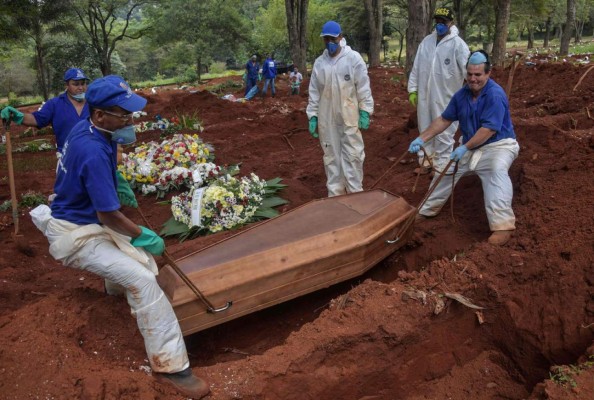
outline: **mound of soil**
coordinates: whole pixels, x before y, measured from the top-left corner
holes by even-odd
[[[363,276],[186,337],[192,368],[210,381],[213,399],[590,399],[594,390],[594,220],[592,171],[594,167],[594,73],[587,75],[576,89],[572,90],[587,67],[541,62],[533,66],[522,65],[516,70],[511,98],[512,116],[521,151],[510,172],[515,189],[514,208],[518,221],[516,234],[505,247],[493,247],[485,242],[489,234],[479,178],[464,178],[455,190],[453,221],[447,204],[440,216],[417,225],[414,236],[407,245]],[[64,267],[49,255],[47,242],[23,208],[20,213],[20,236],[13,237],[11,212],[0,212],[0,397],[4,399],[178,399],[183,397],[151,378],[143,342],[125,300],[104,295],[103,282],[94,275]],[[299,96],[289,96],[288,77],[281,76],[277,85],[277,96],[240,103],[226,101],[200,87],[191,90],[159,89],[156,94],[146,91],[148,116],[198,115],[205,127],[202,138],[215,146],[218,164],[241,164],[241,174],[252,172],[263,178],[282,177],[285,184],[283,212],[326,195],[320,143],[307,132],[307,79]],[[431,178],[414,175],[415,162],[408,154],[398,166],[394,163],[418,134],[415,110],[408,104],[402,69],[377,68],[370,71],[376,110],[365,136],[365,188],[380,187],[401,196],[414,206],[420,202]],[[33,190],[51,195],[56,157],[51,153],[14,153],[17,194]],[[174,239],[166,239],[171,253],[179,256],[227,237],[232,233],[224,232],[180,244]],[[151,197],[138,196],[142,211],[156,228],[169,218],[169,209]],[[10,198],[8,179],[0,180],[0,202]],[[493,78],[505,87],[508,70],[494,70]],[[141,133],[140,141],[158,140],[160,132]],[[13,125],[14,143],[32,140],[17,137],[24,129]],[[6,156],[0,161],[0,176],[7,176]],[[143,221],[133,209],[124,210],[138,224]],[[209,82],[206,86],[222,83],[239,77]],[[231,94],[242,98],[242,88]]]

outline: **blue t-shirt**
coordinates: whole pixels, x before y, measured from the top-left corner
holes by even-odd
[[[80,225],[99,223],[97,212],[110,212],[120,209],[120,204],[117,194],[116,166],[117,160],[117,144],[107,139],[96,129],[91,124],[89,119],[78,123],[68,136],[63,148],[62,157],[59,161],[58,170],[54,191],[57,195],[51,205],[52,214],[54,218],[62,219]]]
[[[61,153],[66,138],[72,129],[77,123],[90,117],[88,104],[85,102],[81,115],[79,116],[76,109],[70,101],[66,92],[47,101],[39,110],[32,113],[37,123],[37,127],[42,128],[51,124],[56,138],[57,150]]]
[[[273,79],[275,78],[277,74],[276,67],[274,60],[270,58],[267,58],[263,64],[262,73],[264,78],[267,79]]]
[[[445,110],[441,116],[448,121],[460,121],[459,125],[463,136],[463,143],[466,143],[475,135],[479,128],[484,127],[495,131],[496,133],[487,140],[483,145],[508,138],[516,138],[511,119],[508,99],[503,89],[495,82],[490,78],[481,91],[477,99],[473,102],[472,97],[472,93],[467,84],[454,95]]]

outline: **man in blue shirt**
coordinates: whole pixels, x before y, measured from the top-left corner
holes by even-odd
[[[246,86],[245,95],[247,95],[250,90],[255,86],[256,86],[259,78],[259,74],[260,66],[257,60],[257,56],[253,55],[249,61],[247,62],[245,67],[246,71]]]
[[[272,97],[275,97],[276,92],[275,85],[275,79],[277,74],[276,65],[272,55],[268,55],[268,56],[263,64],[262,71],[263,79],[265,80],[262,93],[262,97],[265,97],[267,92],[269,84],[271,88]]]
[[[482,182],[486,212],[492,234],[488,240],[490,244],[503,245],[510,239],[515,226],[515,216],[512,209],[513,188],[508,172],[512,162],[518,157],[519,149],[511,120],[507,96],[501,86],[490,79],[491,67],[487,53],[478,50],[470,55],[467,65],[467,84],[454,95],[442,115],[433,120],[430,126],[416,139],[410,145],[409,152],[416,154],[425,143],[444,131],[454,121],[459,121],[462,134],[461,145],[451,153],[450,159],[459,163],[454,179],[455,184],[463,175],[474,174],[478,175]],[[417,221],[437,215],[451,194],[452,182],[448,179],[442,179],[420,210]]]
[[[121,77],[110,75],[96,80],[89,87],[86,95],[91,117],[77,124],[65,141],[62,156],[59,162],[55,191],[57,195],[50,208],[42,204],[31,212],[33,221],[49,240],[51,255],[67,266],[92,272],[105,279],[108,293],[113,294],[115,288],[123,289],[144,340],[148,358],[155,377],[160,381],[171,385],[186,396],[199,399],[209,393],[209,384],[192,374],[180,326],[171,305],[156,281],[155,275],[158,271],[152,255],[160,255],[164,250],[163,239],[146,227],[136,225],[121,212],[117,186],[122,185],[116,172],[117,144],[132,144],[135,140],[133,113],[142,110],[147,101],[133,92]]]
[[[56,138],[57,152],[61,153],[66,138],[72,129],[78,122],[89,118],[89,110],[85,100],[85,93],[87,89],[87,83],[88,79],[82,70],[77,68],[70,68],[64,73],[65,90],[62,94],[45,102],[38,110],[32,113],[23,113],[12,107],[6,107],[2,110],[1,115],[2,119],[12,119],[15,123],[33,127],[42,128],[51,124]]]

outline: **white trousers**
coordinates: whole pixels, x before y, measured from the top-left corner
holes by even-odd
[[[486,145],[476,150],[470,150],[463,156],[458,165],[456,176],[444,176],[436,188],[419,211],[420,214],[427,216],[434,216],[438,214],[451,194],[452,188],[452,177],[456,184],[462,176],[474,174],[478,175],[481,181],[484,194],[484,204],[491,231],[506,230],[515,230],[515,216],[512,209],[513,188],[508,172],[513,161],[517,158],[519,151],[519,145],[515,139],[505,139],[500,141]],[[436,174],[431,184],[438,178]]]
[[[358,127],[350,127],[342,125],[334,125],[320,130],[320,141],[324,154],[323,158],[327,180],[328,197],[363,191],[363,163],[365,158],[363,138],[361,133]]]
[[[113,288],[114,284],[125,288],[126,297],[144,340],[149,362],[153,371],[167,373],[176,372],[186,369],[189,365],[188,356],[180,327],[171,304],[156,281],[155,273],[130,255],[130,249],[118,247],[109,234],[95,233],[103,227],[96,225],[89,225],[74,229],[77,225],[48,216],[49,208],[45,207],[40,213],[38,209],[33,210],[31,214],[36,225],[48,238],[50,245],[50,252],[67,266],[91,272],[105,279],[108,286]],[[154,263],[152,257],[142,249],[142,252],[148,254],[149,261]],[[117,242],[121,239],[116,237]]]

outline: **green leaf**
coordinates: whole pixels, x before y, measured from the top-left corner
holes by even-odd
[[[171,236],[180,235],[185,233],[189,230],[188,226],[180,222],[175,220],[173,216],[163,224],[160,233],[161,236]]]
[[[278,211],[272,208],[260,208],[255,212],[254,217],[255,217],[268,219],[273,218],[279,215]]]
[[[260,208],[270,208],[278,206],[283,204],[287,204],[289,202],[288,201],[277,196],[273,196],[275,197],[268,197],[263,199],[262,204]]]

